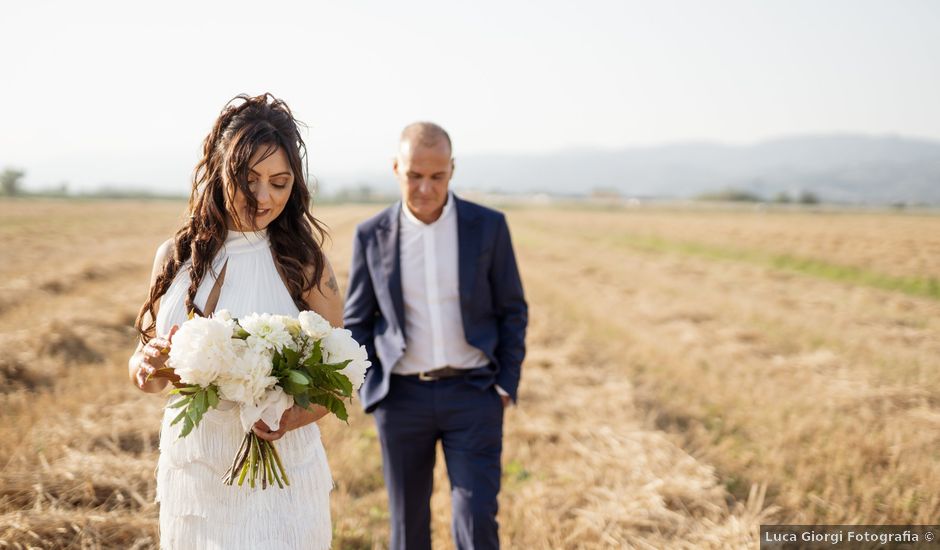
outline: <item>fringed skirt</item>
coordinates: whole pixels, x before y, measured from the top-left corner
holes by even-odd
[[[232,462],[245,434],[239,421],[238,410],[233,403],[222,401],[219,408],[207,412],[199,426],[184,438],[177,438],[183,422],[169,426],[179,409],[166,409],[161,430],[156,496],[160,506],[160,526],[161,548],[167,550],[199,549],[204,550],[260,549],[271,550],[325,550],[330,547],[332,532],[328,497],[333,485],[318,426],[314,423],[288,432],[275,443],[290,481],[289,487],[248,488],[247,480],[243,486],[222,484],[222,477]]]

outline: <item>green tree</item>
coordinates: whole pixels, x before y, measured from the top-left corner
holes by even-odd
[[[809,191],[804,190],[800,194],[798,199],[799,203],[808,205],[813,204],[818,204],[820,201],[819,197],[815,194]]]
[[[20,181],[25,174],[25,172],[11,168],[5,168],[0,175],[0,186],[4,195],[12,196],[18,194]]]
[[[778,203],[782,203],[784,204],[793,202],[791,196],[787,192],[783,191],[776,194],[774,198],[774,202]]]
[[[752,192],[745,190],[731,188],[727,188],[722,190],[713,192],[706,192],[694,197],[699,200],[727,202],[761,202],[762,198],[758,195]]]

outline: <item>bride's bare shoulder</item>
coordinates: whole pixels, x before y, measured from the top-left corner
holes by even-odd
[[[319,293],[324,296],[339,295],[340,290],[337,281],[332,265],[325,253],[323,256],[323,271],[319,281]],[[305,274],[309,281],[314,275],[314,268],[311,264],[305,267]],[[315,285],[310,292],[317,292],[317,288]]]
[[[158,248],[155,254],[151,278],[151,285],[163,270],[168,260],[174,256],[174,249],[175,243],[173,237],[163,242]]]
[[[343,302],[335,273],[329,260],[324,256],[323,272],[320,278],[319,286],[314,286],[304,295],[304,300],[309,309],[317,312],[329,321],[332,326],[342,326],[343,320]],[[313,268],[309,266],[308,277],[313,277]]]

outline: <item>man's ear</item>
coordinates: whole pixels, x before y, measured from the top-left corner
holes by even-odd
[[[397,156],[393,158],[393,165],[392,163],[393,173],[397,176],[398,174],[398,169],[399,165],[398,161],[398,157]]]
[[[451,177],[453,177],[455,170],[456,167],[454,158],[451,158]]]

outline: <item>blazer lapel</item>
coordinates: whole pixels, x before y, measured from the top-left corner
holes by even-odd
[[[401,206],[400,200],[390,209],[388,215],[383,224],[378,227],[377,238],[380,250],[380,254],[383,273],[388,283],[388,290],[393,304],[398,325],[403,335],[405,328],[399,241],[399,217]]]
[[[471,301],[481,243],[481,233],[478,227],[479,218],[472,211],[468,204],[455,196],[458,232],[458,254],[459,292],[462,306],[461,311],[465,317]],[[464,323],[466,328],[466,318]]]

